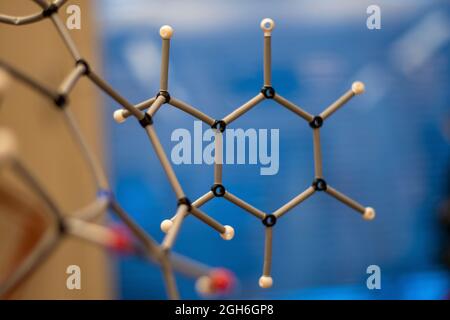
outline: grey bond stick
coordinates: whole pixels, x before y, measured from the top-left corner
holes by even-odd
[[[198,219],[208,225],[219,233],[223,239],[227,240],[231,240],[234,235],[234,230],[229,226],[224,226],[214,219],[200,210],[199,207],[215,197],[211,191],[193,202],[188,212],[182,215],[182,220],[190,213]],[[164,220],[161,224],[161,230],[166,233],[169,234],[179,218],[181,212],[177,212],[171,219]]]
[[[169,102],[169,104],[189,114],[202,121],[208,125],[212,126],[214,124],[215,120],[203,113],[197,109],[182,101],[172,97]]]
[[[50,211],[55,221],[59,221],[62,217],[62,213],[56,204],[51,197],[44,189],[37,180],[24,165],[19,159],[13,159],[12,164],[11,163],[13,169],[24,182],[38,195],[40,199],[44,201],[45,204]]]
[[[167,233],[163,241],[161,246],[163,250],[170,250],[172,247],[180,229],[182,223],[184,219],[188,213],[188,206],[184,204],[183,204],[178,207],[178,208],[173,224],[169,231]]]
[[[108,199],[104,198],[100,198],[95,200],[91,203],[73,212],[71,215],[85,221],[91,221],[98,218],[104,214],[108,208],[109,204],[109,203]]]
[[[134,116],[139,120],[142,120],[144,117],[144,113],[135,107],[113,89],[107,82],[102,79],[96,74],[93,72],[89,72],[88,76],[92,81],[95,84],[112,98],[126,109]]]
[[[147,110],[147,114],[148,114],[153,117],[159,109],[165,102],[165,98],[162,96],[158,96],[151,105],[149,109]]]
[[[310,122],[312,121],[314,117],[312,115],[305,111],[301,108],[283,97],[278,94],[276,94],[273,99],[282,106],[293,112],[301,117],[307,121]]]
[[[224,226],[209,216],[203,213],[199,208],[193,207],[192,208],[191,213],[199,219],[220,233],[223,239],[224,238],[231,237],[231,235],[226,233],[228,232],[227,231],[226,226]]]
[[[222,184],[223,159],[223,136],[219,129],[215,129],[215,145],[214,166],[214,184]]]
[[[4,280],[4,281],[0,286],[0,297],[6,297],[10,294],[43,264],[43,263],[54,251],[59,244],[60,236],[52,232],[46,232],[42,237],[42,239],[20,265],[14,271],[14,273]]]
[[[140,240],[140,241],[144,246],[147,250],[148,255],[155,261],[157,261],[159,253],[159,247],[157,242],[139,225],[132,218],[120,205],[116,200],[112,200],[109,205],[114,214],[123,221],[123,222],[133,233],[136,238]]]
[[[273,228],[271,227],[266,227],[265,230],[265,237],[264,254],[263,273],[259,280],[259,285],[264,288],[271,287],[273,283],[273,280],[271,276],[272,256]]]
[[[266,215],[265,213],[247,203],[241,199],[231,193],[227,191],[226,190],[224,197],[224,198],[238,206],[250,213],[258,218],[263,219]]]
[[[133,115],[145,129],[178,200],[177,214],[171,219],[164,220],[161,224],[161,229],[167,234],[161,246],[134,222],[114,199],[108,200],[110,208],[115,212],[147,249],[148,257],[153,261],[160,263],[166,283],[167,291],[170,298],[179,298],[177,291],[172,268],[199,277],[209,273],[209,267],[198,264],[176,254],[172,255],[170,250],[180,229],[183,220],[190,214],[219,232],[224,239],[229,240],[234,236],[234,228],[221,224],[201,211],[199,207],[216,197],[223,197],[261,220],[265,228],[264,261],[262,275],[259,280],[259,285],[265,289],[273,285],[271,274],[273,229],[278,219],[318,191],[323,191],[362,214],[364,219],[370,220],[375,217],[375,211],[369,207],[364,207],[347,196],[328,186],[323,177],[319,130],[327,119],[353,97],[364,92],[364,83],[354,82],[351,89],[317,116],[313,116],[302,108],[278,94],[272,86],[272,63],[271,38],[275,23],[270,19],[264,19],[261,24],[264,35],[263,87],[259,93],[247,102],[220,120],[216,120],[186,103],[170,96],[168,89],[168,79],[170,44],[173,30],[170,26],[164,26],[159,30],[162,41],[161,72],[159,94],[136,105],[131,104],[89,68],[87,62],[82,59],[63,24],[55,14],[58,8],[64,1],[53,1],[53,8],[48,7],[40,0],[36,1],[43,6],[46,16],[50,17],[77,64],[76,70],[69,74],[57,92],[49,89],[0,61],[0,67],[54,101],[59,101],[61,96],[68,94],[78,80],[81,74],[85,75],[104,92],[121,105],[121,109],[114,111],[114,119],[120,123]],[[222,134],[227,126],[265,99],[270,99],[307,121],[313,130],[314,152],[314,179],[311,186],[271,214],[267,214],[227,191],[223,183],[221,159]],[[153,122],[152,117],[165,102],[215,128],[215,147],[220,151],[216,153],[214,167],[214,183],[211,190],[191,204],[185,196],[171,165],[152,126]],[[0,22],[16,24],[42,20],[45,14],[40,14],[27,17],[8,17],[0,14]],[[92,204],[92,208],[85,208],[86,216],[93,215],[103,207]]]
[[[81,56],[78,50],[68,32],[68,31],[59,17],[56,12],[50,15],[50,17],[56,28],[58,32],[63,39],[64,44],[65,44],[73,58],[77,61],[81,60]]]
[[[231,123],[254,107],[262,101],[264,100],[264,97],[262,93],[259,93],[259,94],[241,106],[225,117],[224,116],[223,120],[227,125]]]
[[[357,87],[361,87],[360,84],[356,84],[354,90],[353,88],[349,90],[342,96],[336,101],[323,111],[320,115],[320,117],[324,120],[330,116],[336,111],[349,101],[352,97],[354,97],[357,91],[361,89]],[[362,88],[363,91],[365,89],[363,88]]]
[[[1,14],[0,15],[0,22],[2,23],[14,25],[24,25],[29,24],[40,21],[40,20],[44,19],[42,12],[25,16],[17,17]]]
[[[271,33],[275,25],[274,21],[271,19],[264,19],[261,23],[261,27],[264,31],[264,51],[263,58],[264,64],[263,68],[264,80],[264,86],[272,86],[271,75],[271,62],[272,58],[271,53]]]
[[[272,214],[276,216],[276,218],[279,218],[292,209],[304,201],[312,195],[315,191],[315,190],[312,186],[310,187],[309,187],[303,192],[278,209]]]
[[[170,257],[170,261],[174,270],[183,275],[189,277],[196,279],[203,276],[207,276],[210,273],[211,269],[210,267],[197,261],[184,256],[180,255],[173,251]]]
[[[48,9],[46,12],[47,7],[47,3],[42,0],[32,0],[43,9],[45,9],[36,13],[25,16],[12,16],[0,14],[0,23],[15,25],[22,25],[34,23],[42,20],[48,16],[45,12],[50,13]],[[57,11],[59,8],[67,2],[67,0],[59,0],[52,2]]]
[[[12,67],[5,62],[0,59],[0,68],[6,72],[13,77],[30,87],[40,94],[52,100],[56,100],[58,95],[57,92],[51,89],[45,85],[39,82],[27,75],[23,72],[17,69]]]
[[[184,191],[183,191],[179,182],[163,148],[157,135],[152,125],[147,125],[145,129],[150,139],[154,149],[164,170],[175,193],[178,199],[184,198],[185,196]]]
[[[313,144],[314,162],[315,178],[322,178],[323,175],[322,162],[321,146],[320,141],[320,129],[318,128],[314,128],[313,131]]]
[[[196,200],[192,203],[192,206],[199,208],[205,204],[209,201],[214,198],[214,194],[210,191],[208,192]]]
[[[330,186],[328,184],[326,192],[328,192],[327,193],[343,203],[362,214],[365,214],[366,208],[354,200],[343,194],[339,192]]]
[[[74,139],[79,147],[80,151],[82,154],[91,171],[91,173],[95,180],[98,189],[109,190],[109,184],[107,180],[106,176],[100,164],[97,160],[92,152],[86,143],[84,138],[72,114],[69,109],[64,109],[63,112],[66,123],[70,130]]]
[[[83,64],[78,64],[74,70],[66,77],[60,86],[58,90],[59,94],[66,95],[68,95],[70,92],[74,87],[79,79],[84,75],[87,70],[86,71],[86,66]]]
[[[115,232],[109,228],[95,223],[90,222],[77,218],[69,217],[65,217],[64,220],[65,230],[66,234],[70,235],[79,239],[98,246],[103,247],[108,247],[110,240],[115,237]]]
[[[214,198],[214,194],[210,191],[200,197],[192,203],[192,207],[200,208],[200,207],[208,202],[212,199]],[[162,222],[161,224],[161,228],[164,233],[167,233],[172,225],[173,222],[176,217],[176,213],[171,219],[167,219]]]
[[[178,291],[172,266],[170,262],[170,251],[164,251],[161,260],[162,269],[164,281],[166,287],[166,291],[170,300],[179,300],[180,296]]]
[[[69,1],[67,0],[56,0],[52,2],[54,3],[53,4],[57,7],[59,8],[60,7]]]
[[[48,4],[47,3],[45,0],[31,0],[34,2],[38,5],[43,9],[45,10]]]
[[[169,62],[170,40],[173,34],[173,30],[172,27],[166,25],[160,28],[160,35],[162,39],[162,47],[160,81],[160,91],[168,91],[168,78]]]
[[[118,123],[122,123],[129,117],[133,115],[126,109],[119,109],[114,112],[113,116],[114,120]],[[156,99],[157,98],[153,97],[151,98],[146,100],[135,105],[134,107],[139,110],[143,111],[151,107]]]

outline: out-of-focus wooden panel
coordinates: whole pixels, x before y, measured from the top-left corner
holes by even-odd
[[[0,126],[11,128],[18,138],[21,158],[56,201],[60,208],[69,213],[93,200],[96,191],[86,165],[71,138],[59,111],[48,101],[22,84],[14,80],[0,108]],[[63,242],[52,257],[14,294],[13,298],[42,299],[52,298],[61,299],[98,299],[114,297],[111,279],[111,261],[102,250],[73,239],[68,239]],[[10,63],[55,88],[74,66],[74,62],[49,19],[32,25],[22,26],[12,26],[0,24],[0,57]],[[97,89],[86,79],[82,79],[70,95],[70,106],[88,142],[98,157],[102,160],[102,131],[102,108]],[[98,47],[93,19],[93,1],[87,0],[69,1],[69,3],[80,5],[82,13],[82,29],[69,31],[83,56],[90,61],[92,65],[97,66],[96,56]],[[0,12],[12,15],[24,15],[40,9],[31,0],[1,0],[0,5]],[[72,264],[80,265],[82,273],[82,290],[67,290],[66,285],[66,267]],[[67,17],[66,6],[58,12],[64,22]]]

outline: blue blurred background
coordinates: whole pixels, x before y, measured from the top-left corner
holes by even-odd
[[[443,245],[447,239],[439,222],[439,209],[448,196],[450,125],[449,90],[450,14],[448,1],[362,1],[358,0],[332,1],[185,1],[103,0],[95,3],[102,44],[103,69],[107,79],[128,98],[136,103],[156,94],[159,87],[160,47],[159,26],[169,23],[175,30],[171,47],[169,83],[171,94],[195,106],[214,118],[221,118],[255,95],[262,85],[263,37],[259,25],[262,18],[271,17],[277,22],[273,35],[273,84],[279,93],[314,114],[319,113],[348,89],[353,81],[360,80],[366,83],[366,94],[359,96],[330,118],[322,132],[324,174],[331,185],[364,204],[377,208],[377,219],[369,223],[342,204],[323,194],[317,194],[284,216],[274,229],[273,273],[274,285],[270,290],[260,289],[257,284],[262,270],[264,229],[260,221],[220,198],[212,201],[202,208],[221,222],[235,227],[236,235],[232,241],[224,241],[212,230],[192,217],[186,220],[176,245],[175,250],[213,266],[221,266],[234,270],[239,280],[238,288],[231,298],[314,299],[400,299],[405,298],[432,299],[445,298],[449,285],[449,278],[440,258]],[[266,212],[275,210],[309,186],[313,177],[312,135],[309,127],[300,119],[282,107],[266,101],[235,122],[233,128],[280,128],[280,169],[276,176],[260,176],[260,165],[224,165],[224,183],[231,192]],[[161,239],[160,222],[174,214],[176,207],[175,197],[146,136],[133,120],[118,126],[112,119],[112,111],[118,106],[105,98],[110,159],[109,163],[117,198],[144,228]],[[124,298],[165,298],[164,287],[159,270],[132,259],[125,259],[118,264],[120,296]],[[213,182],[213,167],[208,165],[181,165],[174,168],[189,198],[195,199],[207,192]],[[155,117],[155,126],[168,155],[175,143],[170,141],[171,132],[178,127],[193,130],[193,118],[169,106],[164,106]],[[382,290],[366,289],[366,268],[373,264],[380,266],[382,273]],[[381,7],[381,30],[368,30],[366,9],[372,3]],[[197,299],[192,280],[179,278],[182,298]]]

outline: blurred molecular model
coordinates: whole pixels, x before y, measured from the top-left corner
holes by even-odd
[[[75,62],[75,68],[70,72],[57,90],[49,89],[22,72],[0,60],[0,68],[12,76],[22,81],[52,100],[60,110],[91,169],[98,190],[97,201],[68,218],[59,211],[27,171],[14,156],[13,143],[0,143],[0,164],[8,158],[20,175],[24,177],[47,202],[55,216],[58,228],[57,237],[70,234],[145,257],[161,265],[169,297],[175,299],[179,297],[172,270],[186,273],[197,279],[196,286],[199,292],[206,294],[223,293],[230,289],[234,281],[232,274],[224,269],[213,269],[173,253],[172,248],[185,218],[191,215],[213,228],[225,240],[231,240],[234,236],[234,230],[232,226],[222,224],[200,209],[206,203],[217,197],[224,198],[259,219],[265,230],[264,259],[262,275],[259,279],[259,285],[263,288],[270,288],[273,283],[271,274],[273,229],[279,218],[317,192],[325,192],[361,214],[364,219],[371,220],[375,217],[374,209],[362,205],[332,187],[323,177],[320,137],[320,129],[328,118],[352,98],[364,92],[364,83],[354,82],[350,89],[321,113],[315,116],[278,94],[272,85],[271,68],[271,37],[275,24],[273,20],[267,18],[261,21],[264,38],[264,75],[263,86],[255,96],[223,118],[213,118],[185,102],[178,99],[170,93],[168,77],[170,42],[173,35],[173,29],[166,25],[160,28],[160,35],[162,39],[162,54],[160,76],[160,86],[154,97],[137,104],[130,103],[94,72],[90,64],[81,56],[67,31],[57,15],[57,11],[66,1],[55,1],[50,5],[42,0],[33,0],[42,7],[42,11],[32,16],[22,17],[13,17],[0,15],[0,22],[18,25],[32,23],[47,18],[51,19],[65,43]],[[130,117],[134,117],[147,135],[175,194],[177,209],[173,217],[162,222],[161,229],[166,235],[160,245],[137,225],[120,206],[111,193],[109,185],[102,170],[86,144],[68,108],[69,94],[78,81],[84,75],[122,107],[115,111],[113,117],[120,124]],[[301,193],[272,213],[268,213],[256,208],[229,191],[224,184],[222,170],[223,164],[222,153],[223,133],[227,127],[265,99],[269,99],[286,108],[306,122],[311,128],[313,132],[314,174],[312,184]],[[189,114],[205,123],[213,129],[215,134],[214,177],[211,189],[198,199],[191,201],[184,191],[162,146],[155,129],[155,115],[163,105],[169,105]],[[91,220],[109,209],[120,217],[137,241],[132,241],[122,232],[118,234],[114,229],[93,224]],[[10,142],[9,134],[3,133],[0,138]],[[11,288],[14,284],[9,284],[0,288]],[[24,266],[27,272],[30,267]]]

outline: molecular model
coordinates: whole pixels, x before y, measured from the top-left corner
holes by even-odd
[[[272,85],[271,72],[271,37],[275,24],[273,20],[267,18],[261,21],[264,38],[264,79],[262,88],[258,94],[223,118],[213,118],[169,93],[168,77],[170,42],[174,32],[168,24],[159,29],[162,40],[162,54],[160,76],[160,86],[155,96],[135,105],[129,102],[96,74],[88,62],[81,56],[67,31],[56,14],[58,10],[66,1],[57,0],[48,6],[44,0],[33,0],[42,7],[42,11],[32,16],[24,17],[11,17],[0,14],[0,22],[18,25],[36,22],[50,17],[75,61],[75,67],[56,91],[48,88],[21,72],[0,60],[0,68],[51,99],[60,110],[92,171],[99,192],[95,202],[78,212],[70,219],[64,217],[39,187],[22,165],[13,157],[14,153],[0,150],[0,160],[9,159],[17,170],[47,202],[52,211],[59,226],[56,238],[66,234],[70,234],[111,247],[130,252],[159,264],[162,268],[169,298],[174,299],[179,297],[173,274],[173,270],[186,274],[197,279],[196,286],[197,290],[204,294],[222,293],[228,291],[234,282],[232,274],[224,269],[213,269],[171,252],[184,220],[191,215],[203,222],[218,232],[224,240],[231,240],[234,236],[234,230],[232,226],[222,224],[200,209],[205,204],[215,198],[224,198],[259,219],[265,229],[264,260],[262,274],[258,281],[261,288],[270,288],[273,283],[271,274],[273,229],[278,219],[317,192],[325,192],[361,214],[364,219],[371,220],[375,217],[374,209],[362,205],[330,186],[323,176],[320,137],[320,129],[328,118],[353,97],[364,92],[364,83],[354,82],[349,90],[317,116],[312,115],[277,93]],[[177,208],[175,216],[161,222],[161,230],[166,234],[160,245],[135,223],[114,198],[102,170],[85,143],[67,107],[70,92],[82,76],[87,77],[121,106],[113,115],[116,122],[123,123],[128,117],[134,117],[146,133],[176,196]],[[268,213],[256,208],[229,191],[223,183],[223,164],[222,153],[223,133],[226,128],[265,99],[273,100],[304,120],[312,128],[314,152],[314,176],[311,186],[272,213]],[[169,105],[189,114],[205,123],[215,131],[214,177],[211,189],[199,198],[193,201],[186,195],[161,144],[155,129],[155,115],[163,105]],[[138,241],[130,241],[128,237],[114,229],[97,225],[89,222],[109,208],[120,218]],[[0,296],[14,285],[31,267],[26,265],[0,289]],[[104,239],[110,239],[105,244]]]

